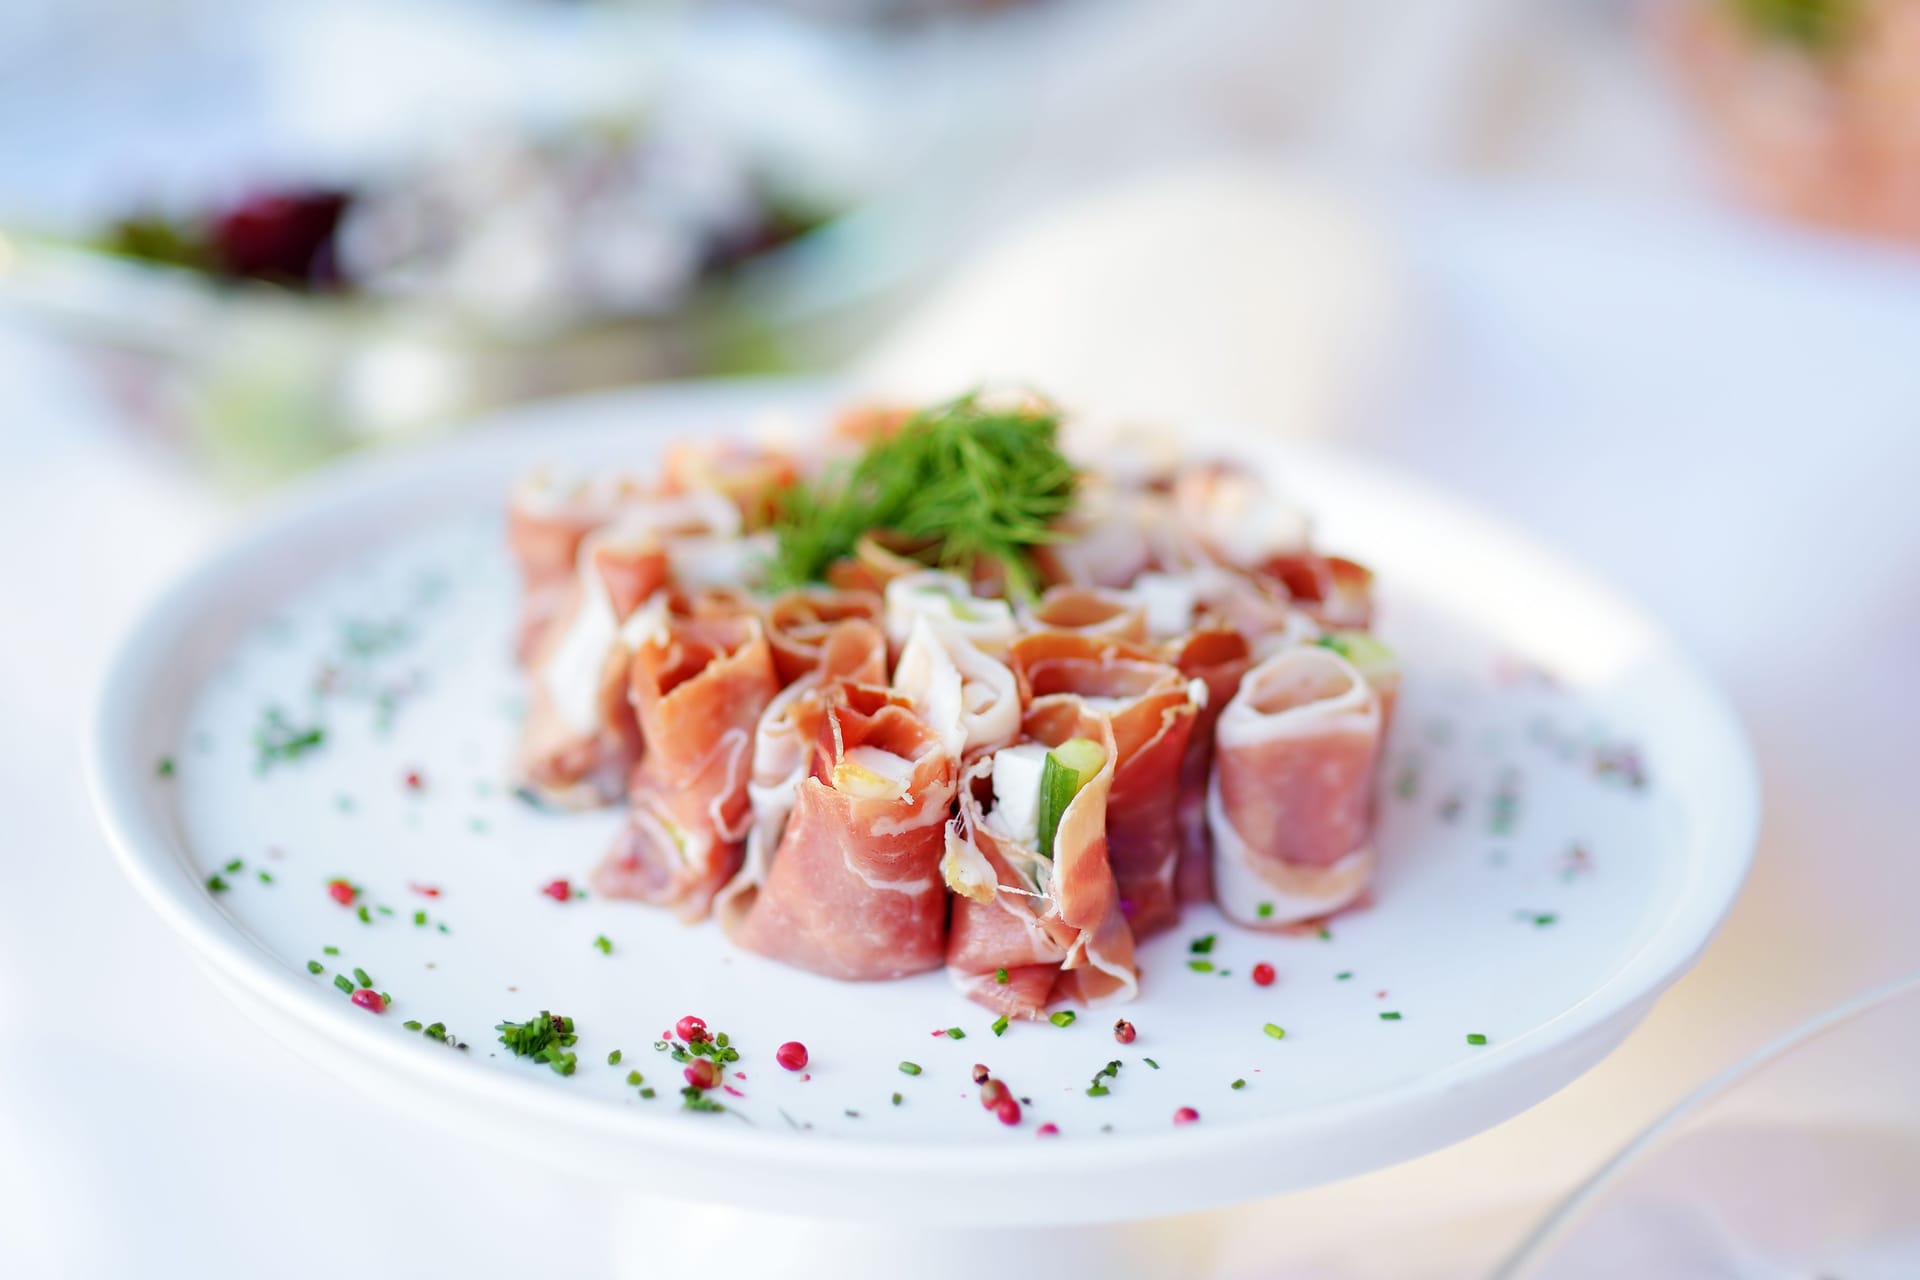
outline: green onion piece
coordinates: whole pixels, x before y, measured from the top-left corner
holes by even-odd
[[[1263,1029],[1265,1034],[1271,1038],[1278,1040],[1283,1039],[1286,1034],[1284,1029],[1276,1024],[1270,1022],[1265,1024]]]
[[[1402,1016],[1400,1012],[1381,1012],[1379,1015],[1380,1020],[1387,1021],[1394,1021],[1401,1020]]]
[[[323,953],[332,956],[339,956],[339,947],[329,945],[323,947]]]
[[[428,922],[427,913],[423,910],[416,910],[413,916],[413,922],[415,926],[425,926]]]
[[[229,887],[227,883],[218,873],[208,876],[206,886],[209,891],[215,893],[225,892]]]
[[[273,884],[274,880],[270,872],[263,868],[258,870],[257,876],[261,883],[269,885]]]
[[[1006,985],[1010,980],[1009,973],[1006,967],[1001,967],[996,970],[995,979],[997,984]]]
[[[1096,1083],[1089,1086],[1086,1092],[1087,1096],[1092,1097],[1103,1097],[1109,1095],[1110,1090],[1102,1085]]]
[[[894,1092],[891,1096],[892,1105],[897,1106],[901,1105],[904,1096],[898,1092]]]
[[[602,934],[594,939],[592,945],[604,955],[610,955],[613,945],[609,939]]]
[[[370,975],[364,969],[357,967],[353,969],[353,975],[360,987],[370,987],[374,986],[374,982]]]
[[[1232,1082],[1231,1089],[1238,1090],[1244,1089],[1246,1082],[1242,1077],[1241,1079],[1237,1079]]]
[[[1193,971],[1199,973],[1206,973],[1213,972],[1214,966],[1210,960],[1200,959],[1193,959],[1188,962],[1188,967]]]
[[[1261,902],[1256,909],[1256,914],[1259,919],[1270,919],[1274,913],[1274,905],[1270,902]]]
[[[1208,934],[1191,940],[1189,948],[1191,954],[1202,955],[1210,954],[1216,941],[1216,934]]]
[[[1142,1061],[1151,1068],[1158,1070],[1160,1065],[1153,1059],[1149,1057],[1143,1057]]]
[[[901,1073],[911,1076],[917,1076],[921,1074],[922,1068],[917,1064],[910,1061],[901,1061],[898,1068]]]
[[[622,1052],[619,1048],[608,1053],[607,1060],[608,1065],[618,1065],[622,1058]]]
[[[1336,980],[1343,981],[1350,980],[1353,976],[1352,971],[1342,971],[1335,975]]]
[[[369,908],[363,904],[357,907],[356,914],[358,919],[364,924],[371,924]]]
[[[1474,1033],[1469,1033],[1466,1037],[1467,1043],[1471,1045],[1484,1045],[1488,1043],[1488,1039],[1484,1034]]]
[[[1085,738],[1073,738],[1048,751],[1043,764],[1038,815],[1038,852],[1044,857],[1052,859],[1059,825],[1074,796],[1097,774],[1105,759],[1104,752],[1099,744]]]
[[[403,1027],[408,1030],[417,1032],[422,1030],[422,1024],[417,1020],[409,1020],[403,1023]]]
[[[1000,1015],[991,1025],[992,1032],[997,1037],[1002,1036],[1009,1026],[1009,1018],[1005,1015]]]
[[[351,993],[354,989],[353,981],[344,975],[336,975],[334,979],[334,985],[344,993]]]
[[[1049,1021],[1055,1026],[1062,1028],[1072,1025],[1076,1018],[1076,1013],[1071,1010],[1063,1010],[1050,1015]]]
[[[963,1029],[959,1027],[952,1027],[947,1029],[947,1035],[949,1039],[956,1040],[961,1040],[965,1038],[965,1033]]]
[[[644,1075],[636,1069],[628,1072],[626,1078],[626,1083],[630,1086],[638,1086],[644,1082]]]
[[[320,962],[310,959],[307,963],[307,967],[310,974],[318,975],[325,972],[325,967]]]
[[[171,757],[162,757],[157,764],[156,771],[157,775],[163,778],[170,777],[175,773],[175,763]]]
[[[639,1094],[640,1098],[651,1100],[656,1096],[655,1090],[651,1087],[645,1087],[640,1089]]]

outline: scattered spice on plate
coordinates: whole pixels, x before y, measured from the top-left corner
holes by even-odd
[[[611,941],[604,935],[598,935],[593,941],[592,946],[604,955],[610,955],[613,948]]]
[[[1397,1021],[1402,1019],[1402,1013],[1395,1011],[1384,1011],[1378,1014],[1380,1020],[1385,1021]]]
[[[1263,1031],[1265,1035],[1276,1040],[1284,1039],[1286,1035],[1285,1029],[1272,1022],[1264,1024]]]
[[[1488,1044],[1488,1039],[1484,1034],[1476,1033],[1470,1033],[1466,1035],[1466,1041],[1469,1045],[1482,1046]]]
[[[540,892],[558,902],[568,902],[572,896],[571,887],[568,880],[564,878],[555,878],[542,887]]]
[[[807,1067],[809,1059],[808,1051],[803,1043],[796,1041],[788,1041],[777,1047],[775,1054],[776,1063],[788,1071],[801,1071]]]
[[[996,1037],[1002,1036],[1010,1024],[1009,1016],[1002,1014],[991,1025],[991,1030]]]
[[[1130,1044],[1136,1039],[1136,1031],[1132,1023],[1124,1019],[1120,1019],[1115,1022],[1113,1030],[1115,1040],[1121,1044]]]
[[[364,987],[353,991],[350,997],[352,1004],[376,1013],[383,1013],[390,1000],[382,993]]]
[[[577,1055],[568,1051],[577,1041],[572,1018],[542,1010],[538,1016],[523,1023],[505,1022],[496,1025],[500,1043],[517,1056],[528,1057],[547,1064],[559,1075],[572,1075],[577,1063]]]
[[[209,876],[206,881],[206,887],[210,892],[217,893],[225,892],[230,887],[220,874],[216,873]]]
[[[1251,974],[1252,981],[1257,985],[1263,987],[1272,985],[1276,978],[1276,971],[1272,965],[1265,962],[1255,964]]]
[[[1054,1027],[1063,1028],[1074,1024],[1077,1014],[1071,1010],[1061,1010],[1050,1015],[1049,1020]]]
[[[902,1060],[898,1065],[898,1070],[902,1073],[911,1076],[919,1076],[922,1072],[922,1068],[914,1062]]]
[[[1175,1111],[1172,1122],[1176,1125],[1185,1125],[1197,1122],[1200,1117],[1198,1112],[1190,1106],[1183,1106]]]
[[[1203,955],[1211,953],[1216,941],[1216,934],[1209,933],[1196,938],[1190,941],[1189,948],[1190,954]]]

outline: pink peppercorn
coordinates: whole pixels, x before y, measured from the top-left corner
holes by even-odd
[[[1188,1106],[1179,1108],[1174,1114],[1173,1120],[1175,1125],[1185,1125],[1199,1121],[1199,1113],[1193,1108]]]
[[[334,879],[329,881],[327,886],[330,897],[342,906],[351,906],[357,895],[357,891],[351,883],[344,879]]]
[[[1121,1044],[1130,1044],[1136,1039],[1136,1031],[1132,1023],[1122,1018],[1114,1024],[1113,1032],[1115,1040]]]
[[[1000,1102],[1010,1096],[1005,1084],[997,1079],[990,1078],[982,1084],[979,1095],[981,1104],[984,1108],[991,1110],[996,1108]]]
[[[351,1003],[375,1013],[383,1013],[386,1007],[386,1002],[380,993],[368,988],[361,988],[353,991],[350,997]]]
[[[694,1060],[686,1066],[683,1073],[689,1085],[702,1090],[711,1089],[719,1083],[720,1072],[712,1061],[704,1058]]]
[[[1057,1136],[1060,1132],[1056,1124],[1052,1122],[1046,1122],[1039,1126],[1036,1131],[1036,1136],[1047,1137]]]
[[[540,892],[562,903],[568,901],[571,896],[571,888],[568,880],[564,878],[556,878],[541,888]]]
[[[1010,1126],[1019,1124],[1021,1117],[1021,1110],[1019,1102],[1009,1094],[1001,1099],[994,1107],[995,1116],[1004,1124]]]
[[[1275,981],[1276,973],[1272,965],[1263,962],[1255,965],[1252,971],[1252,979],[1255,984],[1263,987],[1271,985]]]
[[[809,1061],[809,1054],[804,1044],[796,1041],[782,1043],[776,1050],[775,1057],[778,1064],[788,1071],[800,1071],[805,1069]]]
[[[679,1038],[689,1044],[704,1041],[709,1038],[706,1025],[701,1018],[691,1015],[680,1018],[675,1028]]]

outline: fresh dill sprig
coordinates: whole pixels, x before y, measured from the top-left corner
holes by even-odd
[[[1031,597],[1038,588],[1030,558],[1032,549],[1060,538],[1053,524],[1071,509],[1078,474],[1058,448],[1059,415],[1047,405],[987,405],[974,393],[914,414],[896,433],[871,445],[851,467],[834,470],[815,482],[793,486],[780,499],[773,523],[777,549],[769,571],[774,586],[789,587],[821,579],[831,564],[854,553],[859,540],[869,532],[888,531],[911,545],[926,544],[918,559],[968,575],[981,560],[999,565],[1010,596]]]

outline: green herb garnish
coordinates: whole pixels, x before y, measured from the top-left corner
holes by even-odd
[[[790,587],[821,580],[831,564],[853,554],[861,537],[881,529],[897,536],[931,566],[952,568],[969,577],[980,561],[992,562],[1003,572],[1009,596],[1032,597],[1037,585],[1030,559],[1031,548],[1058,540],[1053,524],[1071,509],[1078,474],[1058,448],[1059,415],[1046,405],[989,406],[970,394],[916,413],[897,432],[870,445],[853,465],[783,491],[771,524],[777,547],[768,575],[774,587]]]
[[[1484,1034],[1474,1033],[1470,1033],[1466,1035],[1466,1040],[1469,1045],[1480,1046],[1484,1045],[1488,1043],[1488,1039]]]
[[[922,1072],[922,1068],[917,1064],[910,1061],[901,1061],[898,1068],[901,1073],[911,1076],[919,1076]]]
[[[1093,779],[1104,762],[1105,753],[1099,744],[1087,738],[1073,738],[1048,751],[1044,758],[1038,810],[1038,852],[1044,857],[1052,859],[1059,826],[1065,811],[1079,791]]]
[[[1263,1029],[1265,1034],[1269,1037],[1277,1040],[1284,1039],[1286,1034],[1285,1030],[1276,1024],[1270,1022],[1265,1024]]]
[[[1073,1024],[1077,1016],[1073,1010],[1063,1010],[1050,1015],[1049,1020],[1055,1027],[1064,1028]]]
[[[523,1023],[504,1022],[496,1025],[500,1042],[517,1056],[529,1057],[547,1064],[558,1074],[571,1076],[577,1064],[577,1055],[568,1051],[577,1041],[572,1018],[542,1010],[536,1018]]]
[[[1002,1036],[1009,1026],[1009,1020],[1008,1016],[1003,1014],[994,1021],[991,1025],[991,1030],[996,1037]]]

